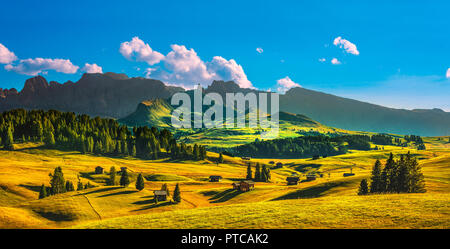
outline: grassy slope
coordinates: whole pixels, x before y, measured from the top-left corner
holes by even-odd
[[[355,194],[360,180],[368,176],[375,159],[385,160],[389,153],[406,153],[407,149],[386,145],[384,151],[354,151],[350,154],[316,160],[306,159],[281,159],[285,167],[272,170],[273,183],[257,183],[256,190],[241,194],[230,190],[231,181],[245,177],[246,162],[238,158],[225,157],[225,163],[217,165],[208,161],[199,162],[147,161],[129,158],[108,158],[76,153],[34,148],[35,144],[18,145],[18,152],[0,151],[0,228],[80,227],[99,228],[207,228],[213,226],[217,228],[319,228],[349,227],[359,228],[441,227],[450,228],[450,145],[445,141],[427,137],[427,151],[411,150],[420,160],[425,175],[428,193],[421,194],[383,195],[360,197]],[[83,183],[89,181],[98,187],[37,200],[39,186],[49,181],[48,174],[57,166],[62,166],[66,178],[75,182],[78,172],[84,173]],[[112,166],[119,168],[126,165],[133,176],[141,171],[153,181],[146,181],[144,190],[139,192],[134,189],[133,183],[127,188],[103,186],[103,180],[108,175],[96,176],[90,174],[98,164],[108,169]],[[164,202],[153,204],[153,191],[166,182],[172,191],[176,183],[175,179],[180,181],[183,201],[175,206]],[[294,172],[302,176],[310,172],[323,172],[324,177],[311,182],[303,182],[296,186],[285,186],[284,178]],[[226,179],[219,183],[208,183],[208,175],[221,175]],[[349,172],[351,166],[356,176],[343,178],[342,172]],[[252,159],[252,161],[269,162],[273,159]],[[209,153],[208,157],[217,157],[215,153]]]

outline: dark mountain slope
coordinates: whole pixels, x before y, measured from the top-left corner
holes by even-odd
[[[428,110],[414,110],[394,109],[350,99],[301,88],[295,88],[290,90],[284,95],[280,97],[280,110],[296,113],[300,113],[312,118],[312,119],[327,125],[350,130],[354,130],[403,134],[414,134],[426,136],[450,135],[450,113],[438,109]]]
[[[63,84],[52,82],[48,83],[41,75],[27,80],[23,89],[19,92],[13,90],[5,93],[4,89],[0,95],[0,111],[18,108],[33,109],[55,109],[63,111],[72,111],[78,113],[83,113],[95,116],[99,116],[119,118],[127,115],[135,111],[137,105],[144,100],[159,98],[168,98],[174,93],[180,91],[184,91],[184,89],[175,87],[167,86],[160,81],[156,80],[141,78],[129,78],[123,74],[108,73],[102,74],[84,74],[80,80],[75,83],[69,81]]]

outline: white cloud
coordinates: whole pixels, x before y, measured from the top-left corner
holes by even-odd
[[[85,65],[81,70],[87,73],[103,73],[102,68],[103,67],[101,67],[94,63],[95,64],[91,64],[85,63]]]
[[[259,48],[256,48],[256,51],[261,54],[262,52],[263,54],[263,49],[261,47],[257,47]]]
[[[188,49],[183,45],[172,44],[170,52],[165,56],[151,49],[148,44],[136,37],[129,42],[125,42],[121,44],[120,51],[124,57],[131,60],[135,54],[137,61],[145,61],[150,65],[155,65],[155,67],[145,69],[143,73],[145,77],[150,78],[158,79],[172,85],[179,85],[189,89],[200,83],[203,86],[209,85],[214,80],[232,80],[244,88],[249,88],[253,87],[251,82],[247,78],[242,67],[233,59],[228,60],[219,56],[215,56],[211,61],[207,62],[203,61],[193,48]],[[163,64],[156,65],[161,62]]]
[[[300,87],[302,86],[297,83],[296,83],[293,81],[287,76],[286,77],[281,79],[277,80],[277,91],[280,93],[284,93],[288,90],[294,87]]]
[[[450,68],[448,68],[446,72],[446,78],[449,79],[450,79]]]
[[[171,46],[172,50],[166,55],[162,61],[164,62],[164,68],[160,67],[154,68],[147,68],[144,73],[145,77],[158,79],[173,85],[180,85],[186,88],[192,88],[198,84],[205,86],[209,85],[214,80],[222,80],[226,81],[231,80],[235,82],[243,88],[249,88],[253,87],[251,82],[248,79],[241,65],[240,65],[233,59],[228,60],[219,56],[215,56],[211,61],[207,62],[203,61],[193,49],[188,49],[183,45],[172,44]]]
[[[0,63],[3,64],[8,64],[16,60],[17,60],[17,56],[2,44],[0,42]]]
[[[331,61],[332,64],[335,65],[340,65],[341,63],[337,58],[333,58]]]
[[[134,57],[136,61],[143,61],[149,64],[149,65],[153,65],[159,63],[163,58],[164,60],[164,55],[156,51],[152,50],[152,48],[138,37],[133,37],[131,41],[128,41],[121,43],[119,51],[123,56],[129,60],[133,60]]]
[[[339,46],[340,48],[344,48],[344,50],[348,53],[356,55],[359,55],[359,51],[357,49],[356,45],[351,42],[347,40],[342,38],[340,36],[336,38],[335,38],[333,42],[333,43],[335,46]]]
[[[324,58],[319,58],[318,61],[321,62],[325,62],[327,60]]]
[[[246,75],[241,65],[237,64],[234,59],[227,60],[220,56],[215,56],[211,62],[207,63],[209,71],[213,73],[218,78],[225,80],[231,80],[238,84],[241,88],[253,88],[252,83],[248,80]]]
[[[20,74],[31,75],[33,76],[47,70],[54,70],[61,73],[72,74],[76,73],[79,67],[75,65],[73,65],[71,61],[66,59],[52,59],[37,58],[33,59],[28,59],[20,60],[18,65],[15,66],[10,64],[5,66],[5,69],[9,71],[13,71]]]

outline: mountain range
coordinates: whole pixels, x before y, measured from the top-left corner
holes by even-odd
[[[108,73],[85,74],[76,82],[69,81],[62,84],[52,81],[48,83],[44,77],[38,76],[28,79],[20,92],[15,89],[0,89],[0,111],[18,108],[33,109],[53,109],[87,114],[93,116],[124,118],[135,112],[137,108],[143,108],[148,112],[148,108],[143,107],[156,103],[170,109],[170,105],[148,100],[169,99],[174,93],[186,91],[180,87],[169,86],[158,80],[142,78],[130,78],[124,74]],[[285,112],[304,115],[322,124],[348,130],[403,134],[412,134],[426,136],[437,136],[450,135],[450,113],[437,109],[422,109],[410,110],[390,108],[298,87],[291,89],[284,94],[280,94],[280,111]],[[232,81],[214,81],[205,89],[205,93],[216,92],[223,96],[230,92],[261,92],[254,89],[244,89]],[[155,119],[156,114],[148,113],[151,120]],[[160,125],[168,121],[166,117],[157,121],[165,120]],[[138,122],[150,122],[144,120]]]

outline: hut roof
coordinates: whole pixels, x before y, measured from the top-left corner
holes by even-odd
[[[167,195],[167,191],[163,190],[155,190],[154,193],[154,195]]]

